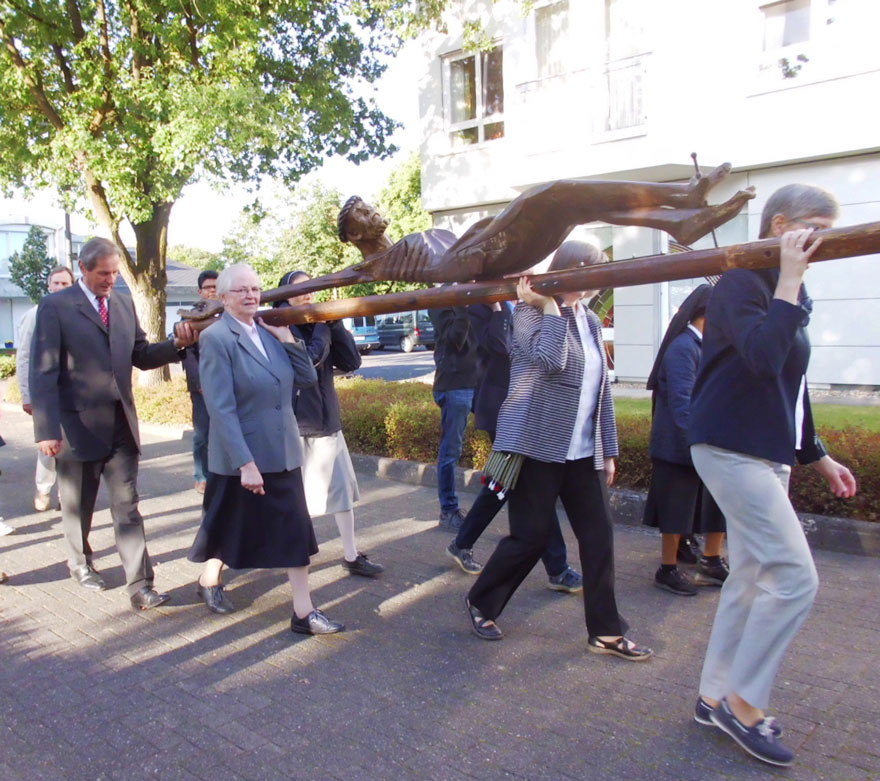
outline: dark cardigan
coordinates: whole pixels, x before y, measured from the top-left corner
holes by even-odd
[[[685,465],[692,465],[687,438],[690,410],[691,395],[701,354],[701,343],[699,337],[689,328],[677,336],[669,345],[662,359],[653,396],[654,402],[650,449],[651,456],[668,462]]]
[[[805,326],[809,317],[804,307],[773,298],[779,275],[779,269],[758,270],[734,269],[724,274],[717,286],[709,304],[700,365],[692,396],[688,442],[692,444],[703,443],[783,464],[812,463],[827,453],[815,432],[808,395],[805,390],[801,448],[795,453],[795,411],[799,389],[809,361],[810,345]]]
[[[340,320],[330,323],[316,323],[290,326],[291,332],[306,343],[307,350],[316,368],[318,383],[308,388],[300,389],[294,400],[294,409],[300,434],[304,436],[328,436],[342,429],[338,396],[334,384],[334,367],[346,372],[354,371],[361,366],[361,357],[353,338]]]

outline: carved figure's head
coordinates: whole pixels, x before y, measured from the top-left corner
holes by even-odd
[[[359,196],[352,196],[345,203],[339,213],[337,223],[339,239],[343,242],[351,242],[356,244],[361,241],[368,240],[376,240],[382,238],[389,222],[372,206],[363,201]]]

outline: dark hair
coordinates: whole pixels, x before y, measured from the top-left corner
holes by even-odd
[[[759,235],[761,239],[771,237],[773,216],[781,214],[791,221],[813,217],[824,217],[835,219],[839,216],[839,205],[835,197],[827,191],[817,186],[801,184],[789,184],[775,191],[768,199],[762,211]]]
[[[547,271],[562,271],[604,263],[609,260],[606,254],[591,244],[580,241],[567,241],[558,248]]]
[[[52,279],[55,275],[63,272],[69,274],[72,283],[75,282],[75,277],[73,271],[67,266],[61,265],[57,265],[51,269],[47,277],[47,281]]]
[[[90,271],[94,269],[100,259],[111,256],[116,256],[121,258],[121,251],[112,241],[102,238],[92,238],[84,244],[79,254],[78,259],[83,268]]]
[[[349,215],[353,208],[359,202],[363,202],[361,197],[354,195],[348,198],[340,210],[338,215],[337,222],[338,236],[343,243],[348,242],[348,238],[345,226]]]
[[[217,279],[219,275],[218,271],[212,269],[202,270],[198,276],[197,285],[198,283],[198,290],[202,288],[205,281],[209,279]]]

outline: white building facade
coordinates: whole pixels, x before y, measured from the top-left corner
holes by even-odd
[[[549,0],[536,2],[526,16],[516,0],[462,0],[449,15],[447,34],[425,38],[425,69],[420,85],[424,206],[434,215],[435,225],[459,232],[480,217],[496,213],[526,188],[561,178],[684,181],[694,173],[690,153],[695,151],[704,172],[727,160],[735,172],[709,195],[716,204],[744,187],[755,186],[758,195],[739,216],[716,232],[721,245],[757,239],[760,212],[767,197],[781,185],[793,182],[815,183],[833,192],[842,203],[840,225],[880,221],[880,142],[875,95],[880,94],[880,47],[876,43],[880,6],[875,0],[712,0]],[[808,272],[807,285],[816,305],[809,331],[814,345],[809,377],[813,386],[880,387],[880,258],[875,256],[818,263]],[[617,380],[645,380],[668,320],[696,281],[615,289],[613,295],[614,355]],[[575,236],[591,240],[618,260],[667,251],[667,236],[651,229],[592,225],[576,229]],[[477,53],[464,49],[465,23],[479,20],[493,47]],[[711,236],[694,247],[712,246]]]

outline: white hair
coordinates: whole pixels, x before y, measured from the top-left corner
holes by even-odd
[[[256,276],[256,273],[250,265],[242,262],[234,264],[222,270],[217,279],[217,296],[227,294],[232,289],[235,279],[243,273],[248,272]]]

